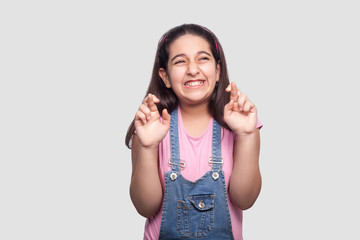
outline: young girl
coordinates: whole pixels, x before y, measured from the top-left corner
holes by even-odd
[[[251,207],[258,197],[261,186],[261,176],[259,168],[260,129],[262,125],[257,119],[257,111],[255,106],[244,93],[239,90],[234,82],[229,83],[225,58],[222,47],[215,35],[209,29],[193,24],[185,24],[169,30],[159,41],[151,80],[146,96],[136,113],[134,121],[130,125],[126,138],[127,147],[132,148],[132,175],[130,189],[130,195],[137,212],[147,218],[144,239],[242,239],[242,211]]]

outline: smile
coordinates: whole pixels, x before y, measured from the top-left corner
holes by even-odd
[[[187,81],[184,85],[187,87],[193,87],[203,85],[205,81],[203,80],[198,80],[194,81]]]

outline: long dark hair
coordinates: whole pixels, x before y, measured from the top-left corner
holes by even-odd
[[[209,111],[213,118],[222,126],[229,129],[223,119],[223,111],[224,107],[229,101],[229,94],[226,94],[225,89],[229,85],[229,81],[226,62],[222,47],[216,36],[208,29],[202,26],[194,24],[184,24],[173,28],[166,32],[159,41],[158,45],[150,83],[145,96],[149,93],[151,93],[158,97],[160,101],[157,105],[160,115],[163,109],[167,109],[169,113],[178,107],[178,101],[177,97],[171,88],[167,88],[158,73],[160,68],[167,70],[167,66],[169,55],[169,47],[172,42],[183,35],[190,34],[204,38],[209,44],[216,63],[220,63],[220,77],[210,98],[208,108],[209,106]],[[127,132],[125,142],[127,147],[131,149],[131,140],[135,130],[134,119],[130,125]]]

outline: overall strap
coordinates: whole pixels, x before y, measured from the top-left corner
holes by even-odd
[[[218,172],[222,170],[223,158],[222,159],[221,148],[221,127],[214,118],[213,121],[213,126],[212,145],[212,155],[209,160],[209,162],[212,167],[213,174],[213,178],[216,180],[218,176]]]
[[[171,171],[174,173],[173,175],[176,179],[175,175],[174,174],[177,174],[176,175],[180,173],[180,168],[185,166],[185,162],[181,161],[180,158],[179,136],[178,133],[178,110],[177,108],[173,110],[171,114],[170,133],[171,154],[171,156],[169,160],[169,164],[171,165]]]

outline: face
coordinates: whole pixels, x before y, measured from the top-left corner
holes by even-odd
[[[162,67],[159,71],[159,74],[167,87],[172,89],[177,96],[181,104],[187,104],[191,105],[196,104],[207,104],[208,101],[215,87],[216,82],[219,81],[220,69],[220,64],[216,63],[211,51],[210,46],[206,40],[199,36],[187,34],[176,39],[169,47],[168,71],[166,72]]]

